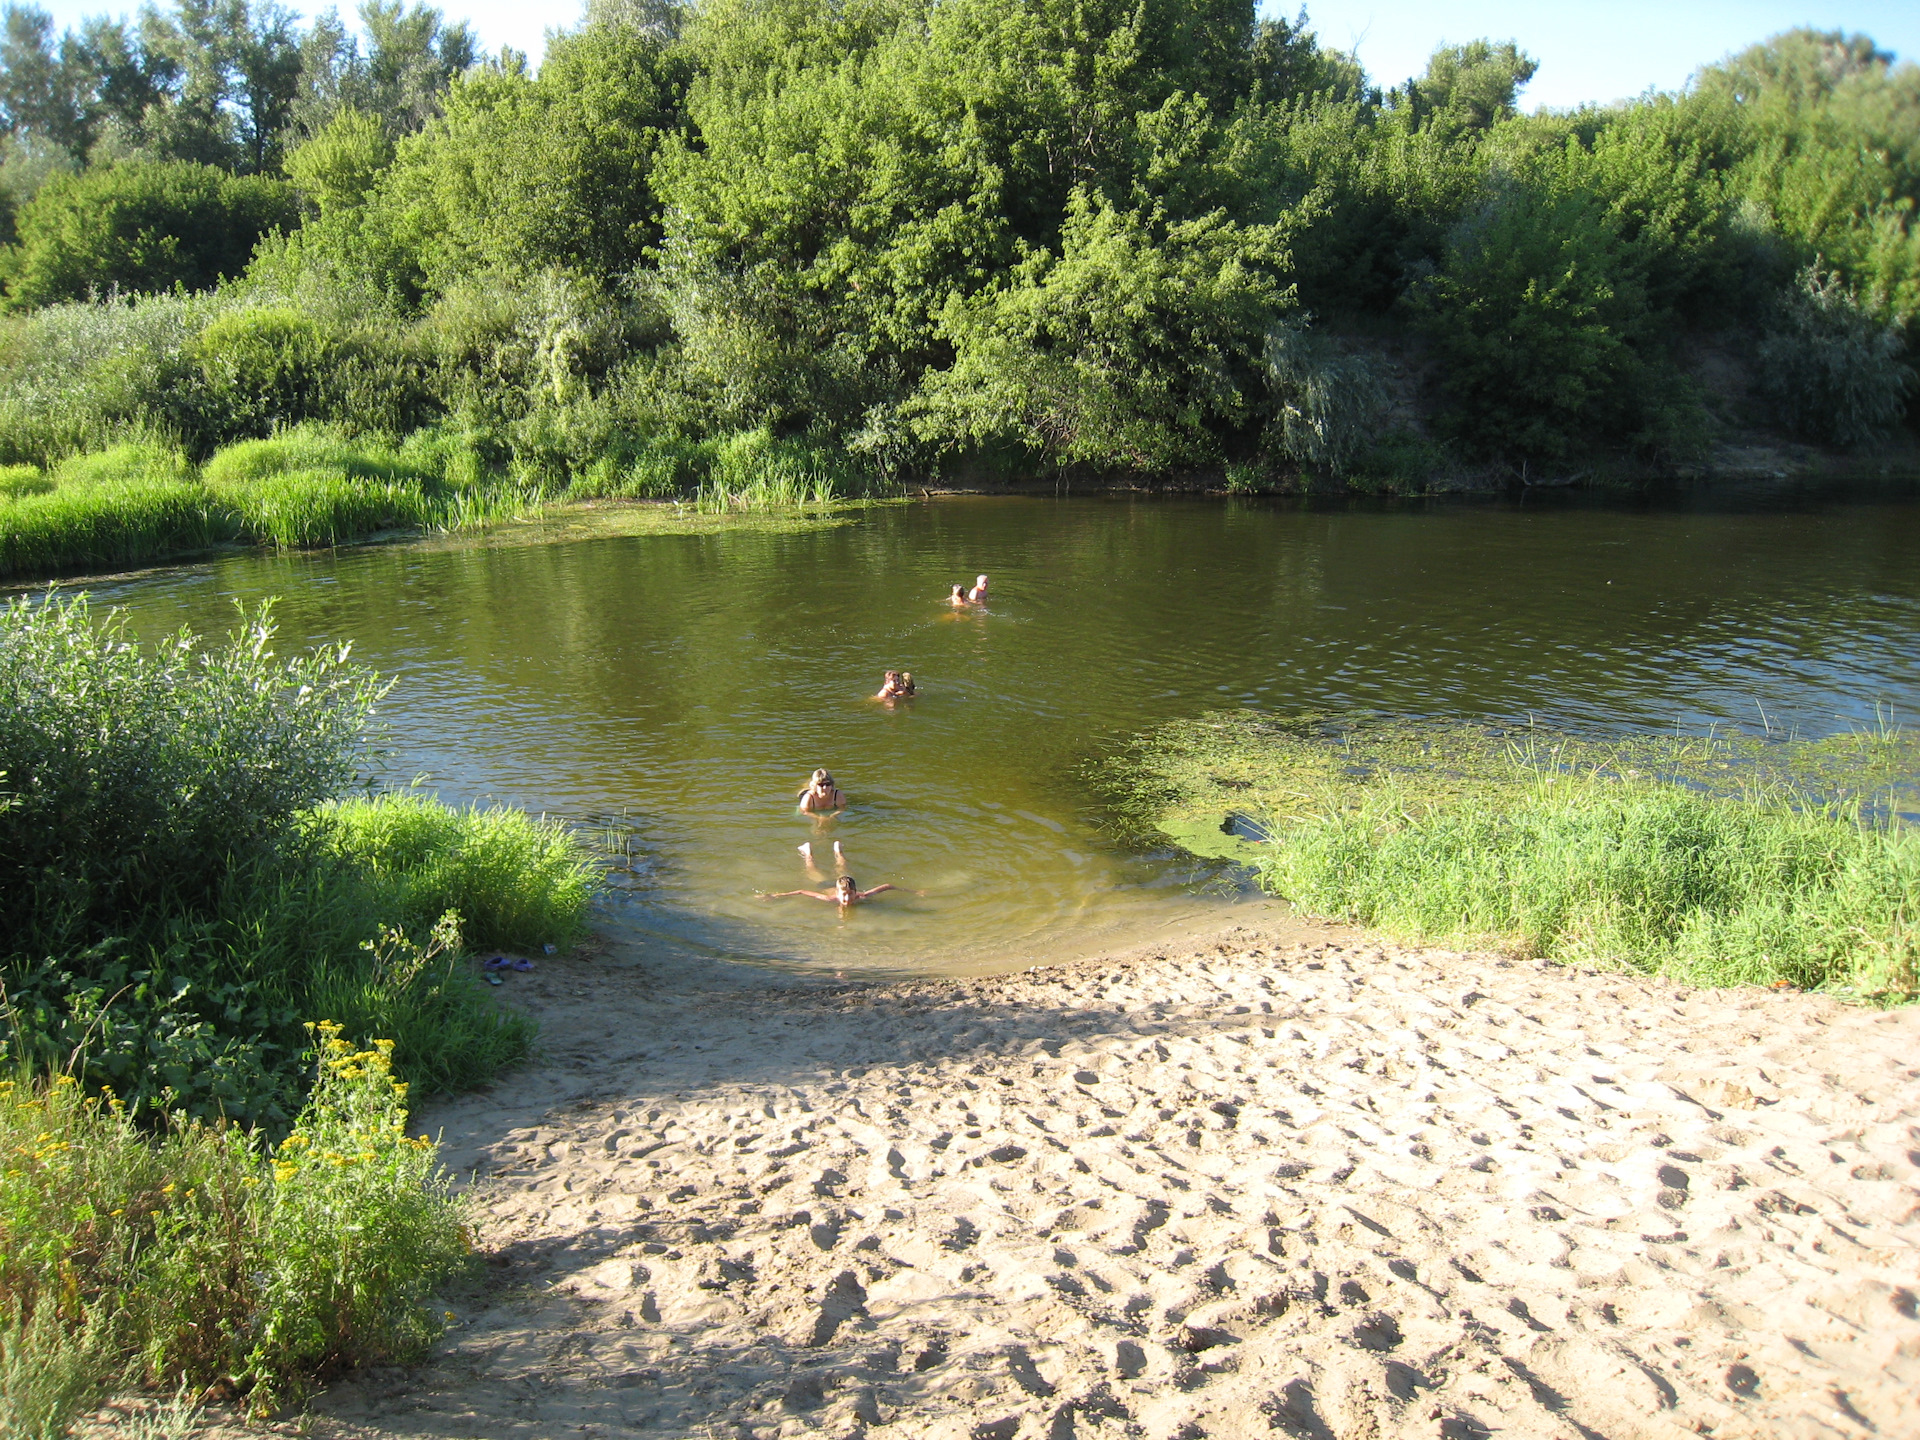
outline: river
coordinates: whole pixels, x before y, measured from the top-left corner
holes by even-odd
[[[1145,726],[1222,707],[1523,719],[1594,732],[1735,724],[1812,734],[1920,712],[1920,501],[1688,497],[1636,504],[1531,494],[1523,499],[1351,504],[1147,498],[952,497],[878,508],[831,527],[673,535],[623,535],[617,517],[458,540],[291,555],[237,555],[90,584],[97,600],[128,607],[142,633],[227,626],[234,602],[277,596],[282,649],[341,638],[396,683],[385,708],[388,784],[422,780],[449,801],[498,801],[597,824],[631,854],[603,908],[605,925],[633,942],[848,973],[978,971],[1136,942],[1215,921],[1245,902],[1167,852],[1139,854],[1107,833],[1084,765]],[[756,900],[756,892],[811,885],[796,845],[840,839],[860,884],[902,887],[847,916],[807,899]],[[792,797],[816,765],[831,768],[853,803],[824,827],[796,814]],[[887,667],[912,670],[920,695],[892,710],[870,700]],[[943,602],[950,584],[989,573],[991,602],[957,613]]]

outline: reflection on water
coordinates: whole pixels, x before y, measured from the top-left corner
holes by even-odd
[[[1694,727],[1727,720],[1825,733],[1890,702],[1905,717],[1920,710],[1920,508],[1912,501],[1753,511],[1475,503],[1322,509],[1277,504],[1011,497],[954,499],[871,511],[847,526],[802,532],[569,538],[550,544],[390,548],[282,558],[236,557],[95,588],[99,597],[131,607],[142,631],[225,626],[233,599],[278,595],[283,646],[349,637],[358,657],[399,678],[387,707],[396,780],[425,772],[446,799],[489,798],[611,825],[632,842],[628,898],[609,902],[609,923],[721,952],[829,968],[966,969],[1136,939],[1222,905],[1165,857],[1127,855],[1103,836],[1077,767],[1104,746],[1156,722],[1229,705],[1521,719],[1592,729]],[[859,883],[903,886],[847,917],[811,900],[756,901],[754,893],[809,884],[797,844],[840,838]],[[825,824],[798,815],[792,798],[814,766],[830,767],[854,803]],[[990,606],[956,613],[943,602],[949,586],[984,570],[993,577]],[[920,697],[891,710],[869,699],[887,667],[913,671]]]

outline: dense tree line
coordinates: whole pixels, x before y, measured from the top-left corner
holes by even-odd
[[[1920,303],[1920,73],[1861,37],[1796,30],[1703,70],[1685,91],[1567,113],[1516,113],[1536,63],[1511,41],[1442,47],[1422,75],[1385,90],[1298,20],[1257,19],[1249,0],[622,0],[599,0],[535,71],[511,53],[480,62],[472,36],[426,9],[367,4],[365,53],[331,15],[302,31],[272,2],[179,0],[176,8],[56,37],[43,12],[8,8],[0,75],[10,245],[0,261],[13,326],[0,359],[0,447],[25,460],[131,432],[162,432],[193,450],[305,420],[388,433],[441,426],[542,482],[637,494],[673,488],[730,434],[856,454],[873,471],[1217,472],[1242,485],[1316,472],[1366,479],[1452,462],[1566,468],[1595,443],[1650,458],[1685,455],[1736,414],[1692,377],[1694,352],[1716,344],[1748,365],[1752,409],[1823,443],[1868,442],[1902,419],[1913,384],[1908,323]],[[1382,357],[1400,355],[1424,391],[1412,421]]]

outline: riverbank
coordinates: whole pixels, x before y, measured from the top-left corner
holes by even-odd
[[[1500,957],[1386,946],[1351,932],[1268,929],[987,979],[864,986],[771,983],[761,972],[626,953],[574,953],[514,983],[545,1037],[545,1059],[495,1090],[437,1103],[422,1115],[470,1183],[489,1280],[454,1303],[454,1328],[425,1369],[353,1376],[320,1398],[309,1432],[321,1437],[632,1435],[1103,1436],[1740,1436],[1897,1434],[1920,1425],[1912,1257],[1920,1241],[1910,1127],[1920,1123],[1920,1009],[1874,1012],[1791,991],[1715,990]]]

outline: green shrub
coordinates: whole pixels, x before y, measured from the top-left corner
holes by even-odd
[[[1904,361],[1905,343],[1900,327],[1884,323],[1868,313],[1838,275],[1814,265],[1801,272],[1795,283],[1777,302],[1772,322],[1757,351],[1758,390],[1770,414],[1799,439],[1850,447],[1883,437],[1902,416],[1915,373]]]
[[[296,422],[315,412],[335,351],[330,338],[312,317],[285,306],[263,306],[234,311],[216,318],[198,337],[193,352],[213,401],[222,408],[225,428],[244,433]]]
[[[1276,395],[1275,416],[1270,422],[1278,452],[1295,462],[1334,475],[1346,474],[1379,433],[1387,404],[1387,392],[1374,363],[1365,356],[1349,353],[1327,338],[1291,328],[1274,330],[1267,338],[1266,363]]]
[[[292,228],[298,221],[298,203],[290,185],[264,177],[235,177],[209,166],[184,162],[130,161],[52,177],[17,216],[18,249],[10,259],[6,294],[15,305],[39,306],[109,293],[204,289],[243,272],[260,237],[273,228]]]
[[[0,610],[0,910],[12,922],[0,935],[0,1057],[44,1069],[78,1062],[89,1085],[112,1085],[135,1112],[214,1115],[268,1128],[285,1124],[298,1104],[299,1020],[322,1013],[393,1039],[400,1072],[425,1089],[455,1089],[483,1082],[527,1053],[532,1023],[497,1004],[463,951],[460,913],[477,944],[562,942],[582,932],[596,873],[567,829],[505,811],[456,811],[419,796],[328,803],[367,759],[364,727],[382,686],[335,648],[290,661],[275,660],[264,616],[254,616],[223,645],[203,647],[180,635],[147,650],[131,642],[122,616],[94,617],[83,596]]]
[[[55,482],[36,465],[0,465],[0,499],[15,499],[23,496],[50,493],[55,487]]]
[[[433,1141],[405,1136],[407,1086],[393,1079],[390,1041],[357,1052],[334,1022],[316,1026],[320,1049],[317,1078],[306,1109],[273,1155],[271,1199],[260,1234],[259,1304],[242,1378],[252,1383],[254,1411],[262,1413],[300,1396],[304,1377],[345,1365],[417,1359],[440,1331],[439,1318],[427,1303],[434,1290],[461,1265],[469,1251],[458,1205],[436,1167]]]
[[[299,831],[303,813],[350,785],[366,755],[364,727],[383,688],[370,672],[347,661],[344,649],[325,649],[283,662],[269,648],[274,629],[265,611],[252,616],[222,644],[204,648],[184,631],[149,648],[133,643],[122,611],[96,618],[84,595],[31,605],[16,598],[0,614],[0,765],[13,801],[0,815],[0,910],[18,919],[14,944],[47,954],[121,932],[140,911],[209,904],[237,859],[268,852]]]
[[[311,1098],[285,1141],[271,1155],[237,1128],[175,1120],[156,1134],[141,1132],[117,1099],[89,1096],[64,1073],[45,1085],[0,1080],[0,1244],[0,1411],[8,1435],[57,1436],[100,1390],[124,1377],[159,1388],[234,1385],[258,1414],[304,1395],[314,1376],[334,1367],[415,1360],[439,1329],[427,1299],[466,1259],[460,1210],[436,1168],[433,1142],[406,1136],[405,1086],[394,1081],[386,1042],[358,1052],[330,1023],[316,1028],[320,1052]]]

